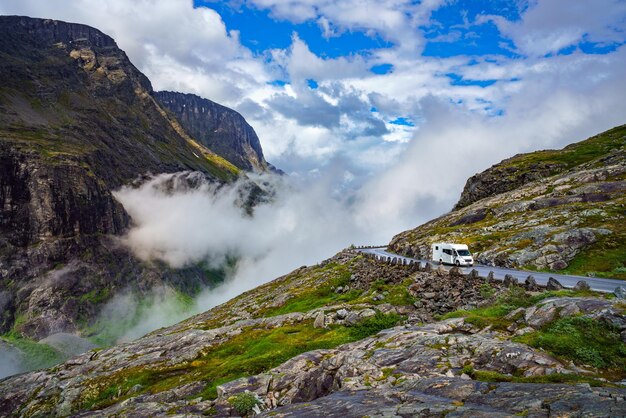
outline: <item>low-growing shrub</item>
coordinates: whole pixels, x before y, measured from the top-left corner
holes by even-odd
[[[235,395],[229,398],[228,401],[233,407],[238,414],[243,417],[247,416],[252,413],[255,407],[261,403],[257,396],[253,393],[246,391]]]
[[[556,320],[541,330],[516,338],[517,341],[525,343],[536,348],[541,348],[550,352],[559,357],[570,360],[579,365],[588,365],[602,369],[615,369],[618,373],[626,375],[626,344],[622,342],[618,330],[613,326],[607,323],[584,317],[569,317]]]
[[[367,318],[355,325],[349,328],[349,332],[352,339],[359,340],[375,334],[385,329],[395,326],[402,318],[396,314],[385,314],[378,312],[374,316]]]

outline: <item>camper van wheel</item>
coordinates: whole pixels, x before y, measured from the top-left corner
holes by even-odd
[[[457,267],[460,267],[460,262],[457,260],[455,263]]]
[[[443,265],[443,261],[441,258],[439,261],[440,266],[441,265]]]

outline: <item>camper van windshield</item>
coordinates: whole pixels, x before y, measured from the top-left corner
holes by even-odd
[[[469,256],[471,255],[469,251],[467,250],[461,249],[463,250],[457,250],[458,255],[463,256]]]

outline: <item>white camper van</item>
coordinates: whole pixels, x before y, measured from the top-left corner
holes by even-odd
[[[441,264],[449,264],[459,266],[473,266],[474,262],[472,255],[469,251],[468,246],[463,244],[441,243],[432,244],[432,260]]]

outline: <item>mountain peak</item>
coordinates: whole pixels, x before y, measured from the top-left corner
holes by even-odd
[[[154,92],[154,97],[165,107],[175,115],[185,129],[201,143],[239,168],[247,171],[254,170],[264,172],[270,170],[268,164],[265,160],[259,139],[254,130],[238,112],[207,99],[195,95],[168,91]]]
[[[76,41],[89,41],[93,46],[101,48],[108,47],[113,47],[118,48],[116,42],[109,36],[97,29],[87,25],[75,23],[70,23],[62,21],[49,19],[41,19],[24,16],[0,16],[0,24],[7,33],[12,32],[20,34],[22,40],[27,40],[22,36],[25,34],[29,35],[31,39],[46,40],[50,43],[54,43],[61,42],[65,44],[70,44]]]

